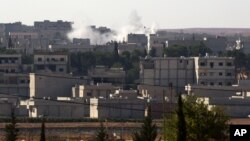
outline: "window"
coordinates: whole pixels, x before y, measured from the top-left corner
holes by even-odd
[[[51,59],[47,58],[47,62],[51,61],[49,60]]]
[[[232,73],[229,72],[225,75],[228,76],[232,76]]]
[[[205,85],[205,83],[203,82],[199,83],[202,85]]]
[[[88,97],[92,96],[92,93],[91,92],[87,92],[87,96],[90,96]]]
[[[64,58],[60,58],[60,60],[62,63],[65,59]]]
[[[42,58],[38,58],[38,62],[41,62],[42,60]]]
[[[214,84],[214,82],[210,82],[210,85],[213,86]]]
[[[188,59],[186,63],[187,63],[188,66],[189,62]]]
[[[200,66],[205,66],[206,65],[205,62],[200,62]]]
[[[218,85],[221,86],[222,86],[222,82],[219,82]]]
[[[214,63],[212,62],[210,62],[210,68],[213,68],[214,67]]]
[[[227,82],[227,85],[230,86],[233,84],[231,82]]]
[[[223,66],[223,62],[219,62],[219,66]]]
[[[212,76],[214,75],[214,72],[209,72],[209,75]]]
[[[232,66],[232,62],[228,62],[227,65],[228,66]]]
[[[59,68],[59,72],[63,72],[65,70],[63,68]]]
[[[15,69],[11,69],[11,73],[15,73]]]
[[[222,76],[224,74],[221,72],[219,72],[219,76]]]
[[[14,64],[15,62],[15,60],[10,60],[12,61],[10,62]]]
[[[20,83],[23,84],[25,83],[25,80],[21,79],[23,80],[20,80]]]

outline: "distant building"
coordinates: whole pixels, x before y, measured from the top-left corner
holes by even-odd
[[[193,84],[194,83],[195,83],[194,60],[193,58],[177,57],[167,57],[165,58],[156,58],[142,59],[140,63],[140,80],[142,85],[163,86],[167,86],[167,87],[171,84],[173,88],[174,89],[178,92],[179,91],[184,90],[184,86],[189,83]]]
[[[71,97],[72,95],[72,87],[76,85],[77,84],[84,84],[88,83],[88,79],[83,78],[79,77],[74,77],[70,75],[64,74],[48,74],[50,73],[39,74],[31,73],[30,76],[30,81],[29,86],[30,90],[30,97],[37,97],[41,98],[45,97],[48,98],[55,99],[58,97]]]
[[[215,38],[204,38],[203,42],[205,46],[206,47],[210,48],[213,52],[213,53],[218,54],[220,52],[225,52],[227,47],[227,39],[225,37],[221,37],[219,36]]]
[[[228,85],[230,86],[236,82],[236,79],[234,58],[230,57],[218,57],[207,56],[203,57],[195,57],[195,64],[196,80],[197,84],[202,85],[212,85],[210,86],[217,85],[221,86],[224,85]]]
[[[90,45],[90,39],[86,38],[87,39],[81,38],[73,38],[73,44],[83,45],[89,47]]]
[[[21,54],[0,54],[0,72],[7,73],[17,73],[22,71],[21,67],[22,63],[21,58]]]
[[[68,68],[68,54],[64,52],[52,52],[38,51],[34,53],[34,71],[38,73],[41,72],[48,72],[63,73],[67,73],[69,69]]]
[[[133,43],[138,44],[144,47],[147,46],[148,42],[147,36],[144,34],[128,34],[127,37],[127,42],[129,43]]]
[[[94,98],[92,97],[99,98],[110,98],[110,95],[115,92],[115,90],[119,89],[119,88],[114,86],[110,83],[97,83],[97,85],[81,85],[73,87],[73,97],[90,98]]]
[[[124,70],[122,69],[124,68],[110,68],[103,66],[97,66],[94,68],[89,70],[88,72],[88,76],[93,80],[95,84],[98,83],[113,83],[111,84],[122,86],[124,84],[125,76],[126,75]]]

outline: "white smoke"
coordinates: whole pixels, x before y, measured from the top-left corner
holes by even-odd
[[[153,23],[151,27],[149,28],[145,27],[142,23],[141,19],[142,19],[138,14],[136,10],[132,11],[129,17],[129,21],[127,25],[120,27],[122,28],[116,29],[112,32],[110,32],[102,34],[98,32],[92,30],[89,25],[83,24],[74,24],[73,27],[73,31],[68,34],[68,38],[72,40],[74,38],[89,38],[91,42],[91,44],[107,44],[105,43],[112,41],[110,40],[122,42],[123,41],[127,41],[127,35],[131,33],[136,34],[144,34],[148,36],[150,34],[155,34],[157,28],[157,24]]]

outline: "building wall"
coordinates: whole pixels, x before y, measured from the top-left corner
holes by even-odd
[[[181,58],[154,58],[150,61],[142,60],[140,66],[140,75],[141,83],[147,85],[163,86],[167,86],[171,83],[174,89],[178,91],[184,90],[184,86],[189,83],[194,83],[195,79],[194,64],[194,60],[191,58],[183,58],[179,57]]]
[[[1,54],[0,57],[0,72],[9,73],[14,73],[21,72],[21,55],[19,54]]]
[[[72,87],[76,85],[77,84],[83,84],[87,83],[87,79],[83,79],[64,74],[65,75],[47,74],[37,74],[31,73],[30,76],[30,86],[29,84],[30,90],[30,96],[33,97],[48,97],[52,98],[63,97],[71,97],[72,95]]]
[[[143,100],[136,99],[132,100],[120,99],[90,99],[90,118],[107,119],[105,118],[122,119],[140,119],[144,118],[145,114],[146,102]]]

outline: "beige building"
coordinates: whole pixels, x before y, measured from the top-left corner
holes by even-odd
[[[40,51],[42,52],[35,52],[34,55],[34,69],[36,73],[43,72],[50,72],[63,73],[67,73],[68,71],[68,54],[64,52],[44,52]]]
[[[140,63],[140,76],[141,84],[144,85],[161,86],[165,86],[167,87],[172,84],[173,89],[177,91],[181,91],[184,90],[184,86],[189,83],[191,84],[195,83],[194,60],[193,58],[189,58],[181,57],[177,58],[173,57],[167,57],[165,58],[156,58],[142,59]]]
[[[220,85],[220,86],[224,85],[228,85],[230,86],[235,83],[236,79],[235,75],[235,71],[234,58],[230,57],[220,57],[207,56],[203,57],[195,57],[195,65],[196,81],[198,85],[212,85],[210,86],[216,85]]]
[[[73,92],[73,97],[91,98],[98,98],[100,97],[105,98],[109,98],[111,93],[112,95],[112,93],[116,92],[114,91],[120,88],[114,86],[110,83],[98,83],[95,85],[79,85],[72,88]]]
[[[30,79],[29,87],[30,89],[30,97],[37,97],[41,98],[46,97],[50,97],[51,99],[55,99],[58,97],[71,97],[72,95],[72,87],[76,85],[77,84],[86,84],[88,80],[84,78],[78,77],[74,77],[70,75],[66,74],[48,74],[50,73],[38,74],[32,73],[29,75]]]

